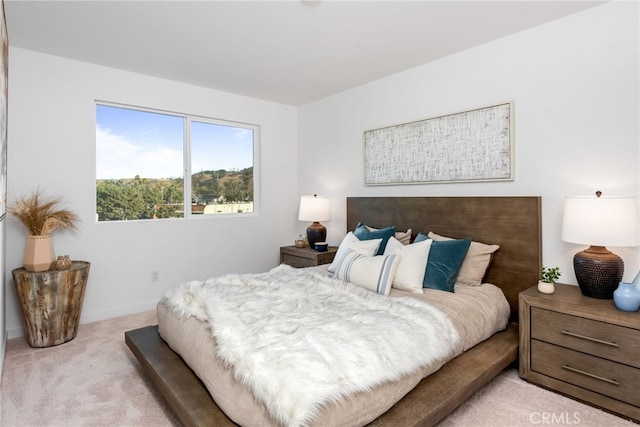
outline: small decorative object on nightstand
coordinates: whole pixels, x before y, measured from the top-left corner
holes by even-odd
[[[326,252],[328,249],[328,243],[326,242],[317,242],[316,241],[315,246],[316,251],[321,252]]]
[[[280,248],[280,263],[288,264],[294,267],[308,267],[321,265],[331,263],[335,256],[338,248],[329,246],[326,251],[320,252],[309,247],[299,248],[295,246],[284,246]]]
[[[640,291],[638,291],[633,283],[621,282],[618,287],[614,292],[613,295],[615,306],[620,310],[632,312],[638,311],[640,307]]]
[[[640,321],[638,314],[617,310],[610,300],[590,298],[583,295],[577,286],[557,284],[554,296],[539,293],[535,286],[519,294],[520,366],[520,376],[530,382],[640,422],[640,356]]]
[[[306,245],[306,243],[302,235],[299,235],[298,239],[296,239],[294,243],[295,247],[300,248],[304,248]]]
[[[540,270],[538,286],[538,291],[542,293],[549,294],[553,294],[555,290],[555,286],[554,285],[561,275],[561,273],[558,267],[546,267],[542,266]]]
[[[31,272],[41,272],[55,268],[56,258],[53,246],[52,234],[56,231],[61,231],[69,229],[74,230],[80,220],[79,216],[69,209],[59,208],[62,198],[48,198],[42,194],[39,189],[28,195],[20,197],[10,205],[8,212],[14,215],[27,228],[28,233],[23,262],[25,270]]]
[[[64,270],[70,268],[72,264],[72,260],[70,259],[69,255],[65,255],[61,256],[58,256],[56,261],[56,265],[55,266],[56,270]]]

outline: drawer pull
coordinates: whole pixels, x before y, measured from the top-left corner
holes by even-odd
[[[562,334],[591,341],[607,345],[614,347],[618,347],[620,346],[616,343],[602,340],[587,336],[575,333],[568,331],[562,330],[561,332]]]
[[[571,367],[567,365],[562,365],[562,368],[569,370],[573,372],[587,376],[596,379],[612,384],[616,385],[620,385],[618,381],[599,376],[591,373],[587,372]]]

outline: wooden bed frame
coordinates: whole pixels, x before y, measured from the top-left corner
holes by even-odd
[[[388,411],[369,425],[374,426],[430,426],[439,422],[509,365],[518,359],[518,293],[537,284],[541,258],[541,197],[347,197],[347,230],[353,230],[359,221],[377,228],[396,224],[398,232],[412,228],[413,239],[419,231],[425,233],[432,231],[438,234],[457,238],[468,237],[475,241],[501,245],[493,259],[485,281],[494,284],[502,289],[511,307],[511,322],[506,330],[498,333],[452,360],[435,373],[424,379],[409,393]],[[125,341],[146,372],[185,426],[232,426],[236,425],[219,409],[200,380],[183,361],[159,336],[156,325],[125,332]]]

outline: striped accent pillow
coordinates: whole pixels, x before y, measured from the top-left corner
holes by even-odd
[[[394,255],[366,256],[348,248],[339,258],[334,260],[336,268],[334,275],[335,278],[340,279],[374,292],[384,295],[389,295],[400,256]]]
[[[337,266],[336,259],[341,259],[349,248],[364,255],[372,256],[378,251],[381,239],[364,240],[362,241],[357,238],[352,231],[349,231],[340,244],[333,262],[328,268],[328,272],[335,273]]]

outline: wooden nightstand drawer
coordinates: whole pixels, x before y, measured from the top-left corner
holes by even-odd
[[[319,252],[308,247],[300,248],[293,246],[284,246],[280,248],[280,263],[284,263],[297,268],[317,266],[331,263],[336,255],[338,247],[333,246],[329,247],[327,251]]]
[[[299,256],[290,255],[286,253],[282,255],[282,262],[291,266],[299,268],[315,266],[316,264],[315,259],[307,258],[303,258]]]
[[[629,366],[554,345],[535,340],[531,340],[531,369],[542,374],[573,384],[636,406],[640,406],[640,395],[637,390],[640,383],[640,371]]]
[[[640,317],[635,313],[617,310],[613,301],[586,297],[582,295],[578,286],[556,284],[556,291],[552,295],[540,293],[535,285],[519,294],[520,346],[520,376],[526,380],[640,422],[640,395],[637,390],[640,383]]]
[[[561,313],[535,307],[531,307],[531,338],[551,343],[632,366],[640,368],[640,335],[629,328]]]

